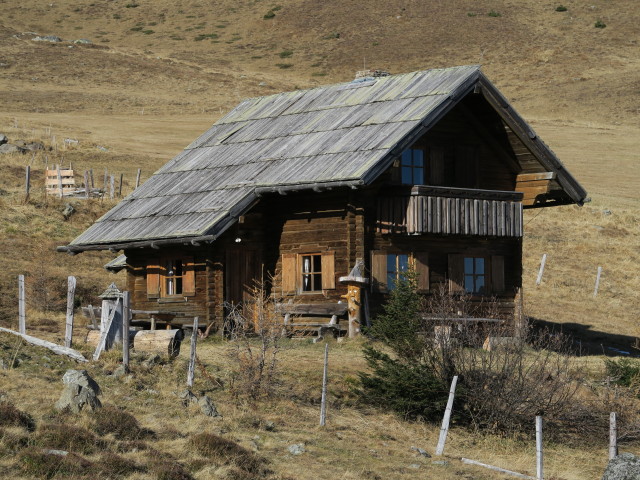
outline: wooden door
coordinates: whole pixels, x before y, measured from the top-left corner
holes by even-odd
[[[256,285],[256,281],[260,281],[260,260],[258,251],[241,248],[228,250],[226,255],[225,274],[225,300],[229,305],[240,306],[240,308],[252,301],[253,294],[253,290]]]

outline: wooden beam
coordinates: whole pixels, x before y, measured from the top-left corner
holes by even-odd
[[[73,329],[74,321],[74,305],[76,285],[76,278],[73,276],[68,276],[68,285],[67,304],[65,330],[65,347],[71,348],[72,344]]]
[[[5,328],[0,327],[0,332],[3,332],[18,336],[30,344],[48,349],[58,355],[64,355],[80,362],[89,362],[82,354],[75,350],[40,339]]]

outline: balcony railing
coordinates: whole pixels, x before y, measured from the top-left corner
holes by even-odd
[[[431,234],[511,237],[523,237],[523,220],[522,193],[501,191],[425,186],[414,186],[408,194],[383,197],[378,198],[377,215],[377,231],[384,234]]]

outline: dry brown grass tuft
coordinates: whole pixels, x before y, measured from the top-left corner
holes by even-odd
[[[232,441],[214,434],[204,432],[190,437],[189,443],[198,453],[217,465],[232,465],[251,474],[257,474],[263,471],[265,460],[252,452]]]
[[[11,403],[7,401],[0,401],[0,426],[17,426],[25,428],[29,431],[33,431],[35,428],[35,423],[33,419],[30,415],[19,410]]]
[[[85,428],[68,424],[46,424],[39,427],[32,442],[36,446],[48,449],[62,450],[75,452],[83,454],[91,454],[105,447],[105,443],[99,439],[91,432]]]
[[[116,439],[123,440],[137,440],[151,434],[141,427],[135,417],[131,414],[113,406],[107,406],[94,412],[93,419],[93,428],[100,436],[112,434]]]

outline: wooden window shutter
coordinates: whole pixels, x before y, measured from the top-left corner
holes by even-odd
[[[147,296],[149,298],[158,298],[160,294],[160,277],[161,269],[158,259],[154,259],[149,262],[146,268]]]
[[[334,289],[336,288],[335,279],[335,252],[333,251],[322,252],[321,259],[322,285],[322,290]]]
[[[429,260],[428,253],[424,252],[414,252],[414,259],[415,263],[414,266],[416,273],[418,276],[417,281],[418,291],[423,293],[429,291],[430,283]]]
[[[374,291],[387,292],[386,278],[387,274],[387,252],[382,250],[373,250],[371,253],[371,278],[372,288]]]
[[[457,254],[448,254],[448,259],[449,292],[453,293],[460,293],[464,291],[464,259],[463,255]]]
[[[195,266],[193,257],[183,257],[182,261],[183,271],[183,296],[196,296],[195,273]]]
[[[430,185],[443,185],[445,181],[445,173],[444,150],[442,147],[436,146],[430,148],[429,164],[430,176]]]
[[[491,257],[491,288],[492,292],[497,293],[503,293],[505,290],[505,272],[504,268],[505,264],[504,260],[504,256],[495,255]]]
[[[296,293],[297,263],[297,255],[289,253],[290,254],[282,254],[282,287],[283,293],[287,294]]]

